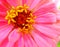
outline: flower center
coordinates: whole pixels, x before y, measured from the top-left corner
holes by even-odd
[[[8,20],[8,24],[13,24],[15,28],[18,28],[20,30],[17,32],[23,32],[27,33],[32,29],[32,25],[34,22],[34,17],[31,11],[28,10],[28,6],[24,5],[25,6],[17,6],[16,8],[12,7],[12,9],[8,11],[7,12],[7,17],[6,15],[5,19]]]

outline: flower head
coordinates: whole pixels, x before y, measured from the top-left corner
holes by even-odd
[[[32,24],[34,23],[34,19],[32,18],[34,18],[31,12],[32,11],[27,10],[28,7],[24,4],[24,6],[17,6],[16,8],[12,8],[11,10],[7,12],[7,17],[6,15],[5,19],[8,20],[8,24],[13,24],[15,28],[19,28],[19,30],[21,30],[17,32],[22,32],[20,31],[24,32],[26,31],[27,32],[31,31],[29,30],[32,29]]]
[[[53,27],[56,25],[54,25],[56,22],[56,10],[57,12],[56,7],[54,3],[55,2],[53,2],[50,0],[36,0],[38,1],[34,0],[0,0],[0,47],[56,47],[57,37],[58,39],[58,34],[55,28]]]

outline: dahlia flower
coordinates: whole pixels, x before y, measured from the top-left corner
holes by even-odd
[[[0,47],[56,47],[56,44],[58,36],[57,30],[54,28],[56,26],[54,25],[56,22],[56,11],[57,13],[55,3],[50,0],[0,0]]]

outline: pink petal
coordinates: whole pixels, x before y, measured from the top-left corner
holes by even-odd
[[[58,36],[58,34],[57,34],[55,29],[47,28],[49,27],[43,27],[45,26],[34,24],[36,25],[33,25],[35,28],[36,29],[42,33],[43,34],[51,38],[56,39]]]
[[[25,5],[29,6],[29,10],[31,5],[34,1],[35,0],[21,0],[20,2],[22,5],[27,4]],[[21,3],[21,2],[22,2],[23,3]]]
[[[8,26],[9,25],[4,22],[0,22],[0,25],[3,25],[1,26],[0,27],[0,29],[4,30],[2,29]]]
[[[34,44],[36,43],[32,43],[31,39],[29,39],[33,37],[29,36],[29,34],[25,34],[27,35],[24,35],[24,41],[25,39],[24,43],[25,41],[24,45],[25,43],[25,47],[36,47],[38,46]]]
[[[30,47],[31,46],[28,42],[28,34],[24,35],[24,41],[25,47]]]
[[[4,22],[0,21],[0,27],[5,26],[3,25],[7,25],[7,22]]]
[[[25,3],[29,8],[27,9],[32,9],[30,8],[31,4],[35,1],[33,0],[22,0],[22,2],[23,6]]]
[[[20,37],[18,41],[18,47],[24,47],[24,39],[21,33],[20,32]]]
[[[12,29],[13,27],[10,25],[6,25],[2,27],[0,27],[0,43],[4,40]]]
[[[37,16],[37,18],[35,20],[36,23],[41,23],[39,24],[47,23],[45,24],[51,23],[49,24],[57,22],[56,21],[56,15],[52,13],[48,13],[43,15]]]
[[[51,0],[40,0],[38,4],[33,8],[34,12],[33,10],[34,13],[38,8],[39,10],[39,7],[46,5],[44,4],[52,3]]]
[[[28,0],[22,0],[22,3],[23,5],[27,3],[25,2]]]
[[[18,47],[18,42],[19,41],[15,42],[14,46],[12,47]]]
[[[0,0],[1,4],[7,9],[10,9],[11,7],[11,5],[6,1],[8,0]]]
[[[20,35],[19,34],[17,31],[17,29],[15,29],[10,33],[9,37],[9,41],[14,42],[18,40]]]
[[[15,7],[19,5],[18,0],[7,0],[7,1],[10,5]]]
[[[45,39],[46,42],[48,42],[52,47],[56,47],[56,45],[59,40],[57,37],[56,39],[53,39],[42,33],[40,31],[37,30],[35,28],[34,33],[36,33],[37,35],[41,36],[42,38]],[[39,42],[39,41],[38,41]],[[40,43],[39,43],[40,44]],[[42,47],[42,46],[41,47]]]
[[[30,8],[31,9],[33,9],[40,1],[41,0],[36,0],[38,1],[34,0],[31,5]]]
[[[6,16],[6,12],[0,12],[0,16]]]
[[[56,47],[57,43],[55,40],[45,37],[44,38],[52,47]]]
[[[37,34],[33,32],[32,31],[32,35],[34,39],[38,45],[40,47],[52,47],[51,43],[50,45],[49,42],[44,39],[46,38],[44,38],[41,36],[40,36]],[[34,35],[33,36],[33,34],[34,34]],[[37,38],[37,39],[36,40],[36,38]]]
[[[29,47],[38,47],[38,46],[35,41],[31,35],[32,34],[27,34],[25,37],[27,38],[26,43],[28,43]]]
[[[44,4],[44,5],[39,7],[36,11],[32,12],[36,15],[40,15],[51,12],[55,13],[56,11],[56,7],[54,3],[47,3],[49,4]]]
[[[0,15],[1,17],[0,16],[0,21],[2,21],[6,22],[7,20],[6,21],[5,16]]]
[[[7,10],[7,8],[5,7],[3,7],[5,6],[0,3],[0,12],[6,12]]]
[[[22,5],[23,0],[22,2],[22,0],[17,0],[17,3],[20,5]]]
[[[10,34],[8,38],[9,40],[8,45],[7,43],[7,47],[12,47],[19,38],[20,35],[17,33],[17,29],[14,29]]]
[[[60,21],[60,10],[58,10],[57,15],[56,17],[58,18],[56,19]]]
[[[56,34],[60,35],[60,23],[57,24],[49,25],[45,25],[45,26],[55,30],[57,31],[53,31],[57,33]]]
[[[6,46],[8,42],[8,38],[4,39],[3,41],[0,45],[0,47],[5,47]]]
[[[13,47],[14,43],[12,42],[8,42],[6,47]]]

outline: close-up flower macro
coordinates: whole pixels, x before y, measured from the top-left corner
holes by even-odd
[[[58,13],[59,13],[57,7],[56,6],[56,2],[54,2],[51,0],[0,0],[0,47],[57,47],[57,43],[59,42],[59,37],[60,33],[59,30],[60,28],[58,28],[58,18],[59,20]]]

